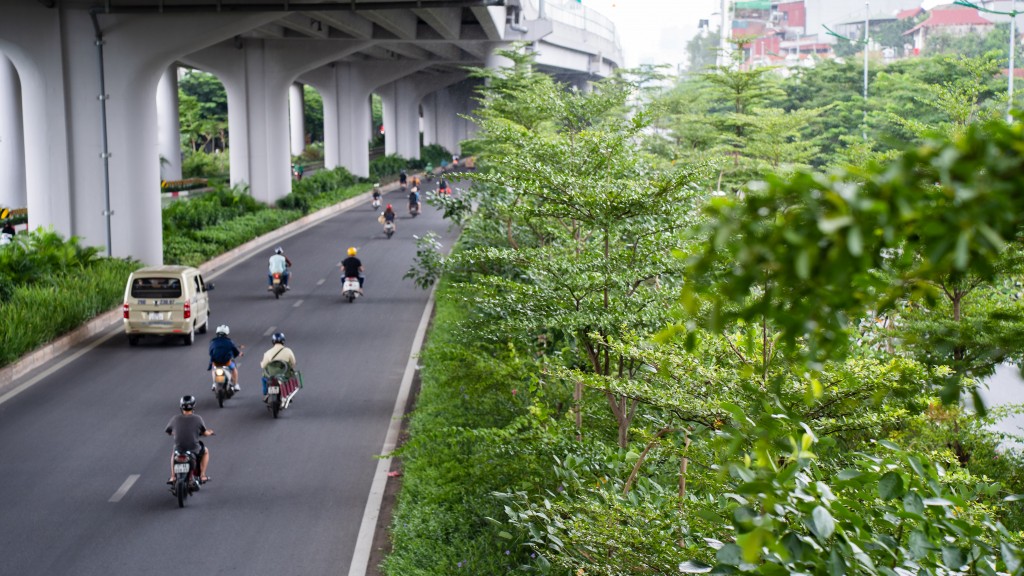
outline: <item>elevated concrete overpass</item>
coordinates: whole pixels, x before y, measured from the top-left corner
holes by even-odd
[[[351,0],[336,1],[231,0],[0,0],[0,206],[28,207],[31,228],[50,225],[63,234],[81,236],[87,244],[105,246],[112,255],[135,257],[147,263],[162,263],[160,203],[161,156],[169,162],[164,175],[180,174],[176,66],[187,65],[215,73],[224,85],[228,97],[231,183],[247,183],[255,199],[270,203],[290,192],[290,155],[301,149],[301,109],[297,82],[318,89],[324,101],[325,166],[344,166],[357,175],[369,175],[370,95],[375,92],[383,100],[387,152],[417,159],[422,129],[424,144],[438,143],[455,152],[474,127],[458,115],[472,112],[474,81],[467,79],[466,66],[500,65],[493,52],[517,39],[532,42],[540,69],[579,86],[609,74],[621,61],[613,24],[592,12],[548,0]]]

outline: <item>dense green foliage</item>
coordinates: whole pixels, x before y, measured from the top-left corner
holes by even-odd
[[[13,243],[0,247],[0,366],[8,364],[34,349],[75,328],[100,313],[111,309],[122,301],[126,276],[140,266],[137,262],[99,257],[97,248],[81,246],[77,238],[64,239],[53,232],[40,229],[30,233],[16,235]]]
[[[412,437],[401,453],[406,471],[387,574],[419,574],[536,572],[545,574],[792,573],[822,574],[1019,573],[1022,565],[1021,457],[984,428],[988,421],[959,405],[1002,360],[1022,361],[1019,250],[1024,129],[986,118],[988,76],[984,60],[933,60],[928,65],[945,75],[931,89],[915,88],[921,111],[873,129],[907,130],[900,147],[873,141],[856,149],[835,144],[825,155],[801,143],[801,134],[847,108],[822,101],[808,109],[786,101],[784,84],[763,74],[723,68],[678,92],[708,97],[623,113],[631,89],[625,77],[599,85],[591,95],[567,92],[532,69],[528,55],[510,50],[511,69],[475,71],[488,82],[481,92],[478,172],[466,197],[444,205],[446,215],[466,225],[460,243],[448,258],[432,252],[425,237],[410,277],[424,287],[443,274],[437,346],[424,353],[423,414],[414,414]],[[678,112],[670,127],[649,120],[660,109]],[[809,166],[832,164],[829,175],[811,172]]]
[[[183,178],[218,178],[225,179],[230,175],[229,154],[225,152],[207,153],[200,150],[190,153],[185,154],[182,164],[182,172]]]
[[[324,138],[324,125],[323,102],[319,92],[313,87],[305,84],[303,87],[304,128],[304,132],[307,146],[314,143],[319,143],[322,145]]]
[[[396,179],[400,172],[407,169],[409,165],[409,161],[398,155],[393,154],[373,159],[370,163],[370,178],[379,182]]]

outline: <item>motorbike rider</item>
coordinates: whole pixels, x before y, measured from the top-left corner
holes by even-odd
[[[221,367],[230,367],[232,375],[232,387],[235,392],[240,391],[237,366],[234,359],[242,356],[244,347],[241,349],[229,338],[230,328],[228,325],[219,325],[216,330],[216,336],[210,341],[209,348],[210,363],[207,370],[211,370],[214,366]]]
[[[385,223],[390,222],[393,228],[395,227],[396,221],[396,215],[394,210],[391,204],[388,204],[385,209],[382,215]]]
[[[418,187],[413,186],[410,190],[408,199],[409,203],[409,211],[412,212],[414,207],[416,208],[417,212],[421,212],[421,205],[419,195]]]
[[[375,186],[372,193],[372,199],[376,202],[380,202],[382,196],[381,192],[379,188]]]
[[[260,364],[261,368],[264,371],[262,379],[264,401],[267,401],[267,389],[269,377],[268,378],[267,367],[273,362],[284,362],[289,368],[289,375],[296,370],[296,360],[293,351],[285,345],[285,336],[283,332],[276,332],[271,336],[272,343],[272,347],[265,352]]]
[[[273,280],[273,274],[280,273],[286,290],[290,290],[289,282],[290,278],[290,269],[292,262],[284,254],[282,247],[277,247],[273,255],[269,259],[268,284],[268,291],[272,290]]]
[[[405,170],[400,171],[399,179],[400,185],[403,190],[405,189],[407,184],[408,178],[407,174]]]
[[[362,292],[362,288],[365,280],[364,269],[360,259],[356,258],[357,250],[355,247],[349,247],[347,251],[348,257],[342,261],[340,267],[342,271],[341,280],[343,284],[346,277],[359,277],[360,294]]]
[[[14,226],[11,224],[10,220],[6,220],[1,231],[0,229],[0,245],[7,244],[14,240],[13,239],[16,233]]]
[[[411,186],[419,187],[421,185],[421,181],[419,176],[412,176],[410,180]]]
[[[210,480],[207,474],[210,453],[199,437],[213,435],[214,431],[206,426],[202,418],[194,413],[195,397],[191,395],[181,396],[179,403],[181,414],[172,417],[164,431],[174,438],[174,448],[180,452],[190,451],[196,456],[200,483],[204,483]],[[174,484],[173,459],[172,451],[171,470],[171,477],[167,484]]]
[[[448,184],[444,178],[441,178],[439,182],[438,189],[438,194],[444,194],[451,195],[451,190]]]

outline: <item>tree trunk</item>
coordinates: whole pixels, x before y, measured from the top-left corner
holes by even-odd
[[[648,453],[662,436],[669,432],[674,431],[674,429],[666,426],[657,432],[640,455],[631,472],[624,486],[623,492],[623,496],[629,495],[628,494],[641,466],[645,460]]]

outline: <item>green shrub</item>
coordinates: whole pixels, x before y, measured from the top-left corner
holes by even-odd
[[[76,269],[68,269],[32,283],[14,286],[10,293],[10,297],[0,304],[0,365],[7,365],[23,355],[84,323],[98,314],[110,310],[122,301],[125,283],[130,273],[142,266],[138,262],[120,259],[98,258]]]
[[[170,233],[176,234],[185,231],[194,231],[250,213],[265,209],[265,207],[252,198],[242,186],[229,190],[220,187],[213,192],[184,201],[175,202],[163,210],[162,217],[165,234]]]
[[[99,249],[95,247],[82,247],[77,236],[66,240],[51,229],[39,229],[31,232],[16,235],[11,243],[0,248],[0,300],[4,300],[18,286],[49,282],[58,275],[84,269],[94,261],[99,253]]]
[[[398,451],[404,468],[403,483],[390,530],[394,548],[382,565],[385,574],[396,576],[448,574],[509,574],[528,561],[522,549],[499,535],[500,528],[486,518],[503,518],[503,504],[494,494],[522,484],[525,480],[545,477],[549,464],[518,448],[529,445],[530,430],[521,430],[518,438],[510,437],[506,429],[526,412],[529,383],[523,380],[524,373],[509,348],[468,345],[461,337],[461,322],[467,318],[467,309],[443,287],[437,295],[437,308],[428,343],[421,354],[422,386],[410,424],[410,440]]]
[[[432,144],[420,148],[420,169],[427,164],[435,166],[440,166],[442,160],[450,162],[452,158],[452,153],[439,144]]]
[[[370,162],[370,178],[379,181],[385,181],[393,178],[408,167],[408,161],[403,157],[396,155],[389,155],[375,159]]]
[[[293,210],[268,210],[243,215],[237,218],[225,221],[217,225],[192,232],[171,237],[165,235],[164,246],[164,261],[169,264],[175,264],[197,266],[210,259],[261,235],[276,229],[300,217],[301,212]]]
[[[324,146],[322,142],[314,142],[314,143],[307,145],[300,156],[294,158],[293,161],[295,160],[306,163],[316,162],[320,162],[324,160]]]
[[[183,178],[192,178],[218,176],[227,176],[230,172],[229,154],[226,152],[210,154],[202,151],[195,151],[197,152],[187,153],[182,162],[182,174]]]
[[[338,198],[337,192],[352,187],[358,179],[341,166],[331,170],[321,170],[301,180],[293,183],[292,192],[276,202],[278,208],[293,210],[298,210],[304,213],[317,209],[344,199],[354,194]]]

